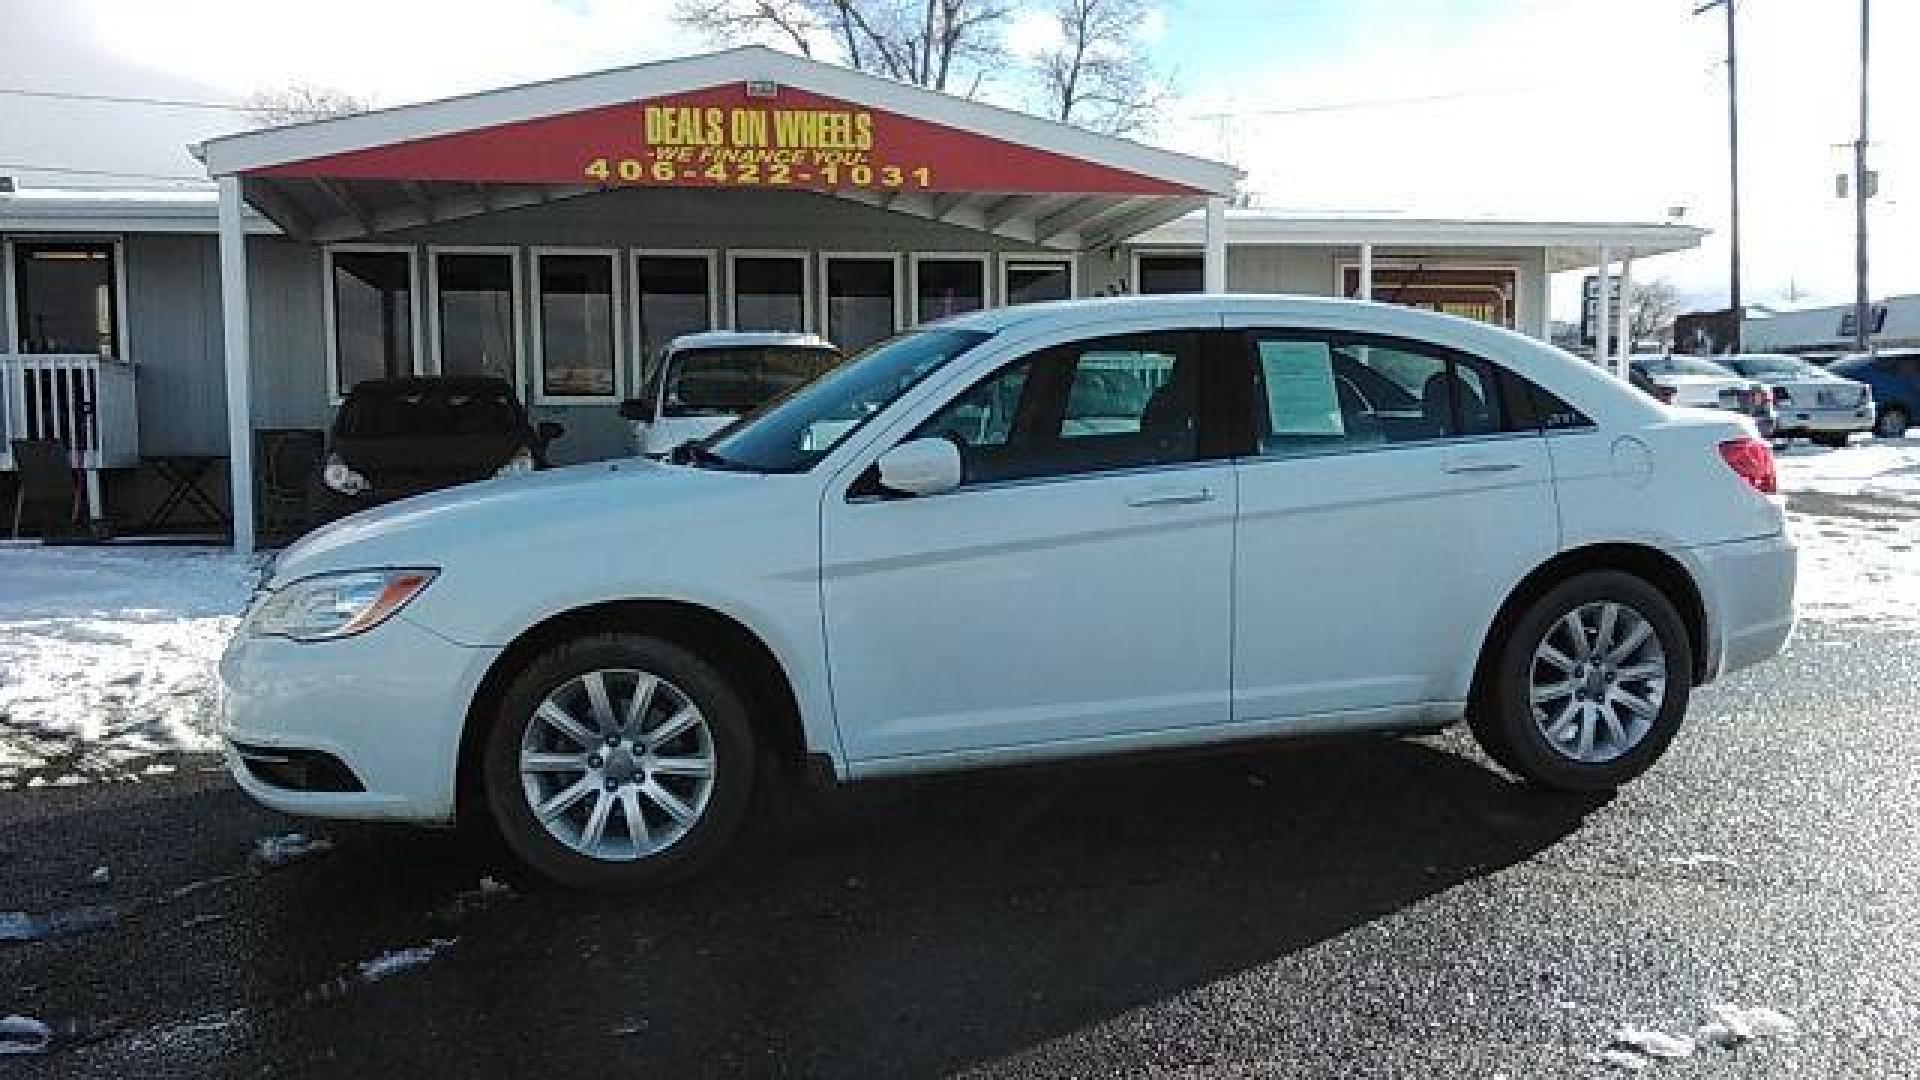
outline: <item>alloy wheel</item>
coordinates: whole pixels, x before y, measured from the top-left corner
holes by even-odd
[[[535,710],[520,743],[519,764],[522,789],[530,811],[551,836],[575,852],[602,861],[634,861],[656,855],[680,841],[701,819],[713,794],[716,766],[713,734],[705,715],[683,689],[649,672],[629,669],[600,669],[577,675],[550,691]]]
[[[1650,622],[1631,606],[1613,601],[1593,601],[1572,609],[1549,627],[1533,653],[1530,675],[1530,705],[1535,724],[1554,751],[1571,760],[1591,764],[1607,763],[1626,755],[1644,739],[1662,710],[1667,684],[1667,656]]]

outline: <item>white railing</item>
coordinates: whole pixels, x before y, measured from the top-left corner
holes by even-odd
[[[88,470],[134,466],[139,462],[138,418],[134,367],[111,358],[82,354],[0,354],[0,471],[13,470],[12,439],[59,439],[72,450],[74,467]]]

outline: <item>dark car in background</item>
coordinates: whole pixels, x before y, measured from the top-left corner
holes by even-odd
[[[546,468],[548,444],[564,432],[560,425],[548,422],[533,424],[511,386],[505,380],[480,378],[402,378],[369,380],[356,384],[341,404],[328,432],[326,453],[318,476],[313,504],[321,521],[412,495],[469,482]]]
[[[1867,384],[1878,407],[1873,432],[1879,438],[1903,438],[1920,414],[1920,350],[1887,350],[1876,354],[1853,354],[1836,361],[1828,368],[1833,374]]]

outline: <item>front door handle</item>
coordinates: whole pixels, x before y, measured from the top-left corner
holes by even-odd
[[[1207,502],[1214,497],[1210,489],[1202,487],[1197,489],[1155,490],[1131,497],[1126,500],[1127,505],[1133,507],[1151,507],[1195,504]]]
[[[1451,474],[1487,474],[1508,472],[1520,469],[1520,463],[1514,460],[1475,455],[1450,456],[1442,467],[1445,472]]]

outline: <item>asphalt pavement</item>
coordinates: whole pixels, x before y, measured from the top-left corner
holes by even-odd
[[[612,898],[570,894],[515,880],[445,833],[298,822],[253,807],[208,760],[178,759],[174,773],[119,782],[0,792],[0,909],[57,917],[66,937],[0,944],[0,1012],[38,1017],[54,1029],[48,1053],[0,1058],[0,1076],[977,1076],[1542,1077],[1626,1075],[1626,1066],[1595,1059],[1623,1024],[1690,1034],[1716,1004],[1773,1009],[1795,1021],[1797,1034],[1645,1065],[1640,1076],[1920,1076],[1920,749],[1920,660],[1915,626],[1804,624],[1785,657],[1701,692],[1679,742],[1651,774],[1609,799],[1552,797],[1513,784],[1456,733],[1415,741],[1359,740],[867,786],[838,792],[769,789],[745,838],[716,874],[661,896]],[[333,848],[272,867],[252,854],[257,840],[293,831],[326,836]]]

